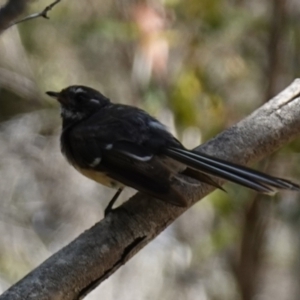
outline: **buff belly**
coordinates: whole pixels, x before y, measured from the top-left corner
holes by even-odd
[[[124,187],[124,185],[117,181],[108,177],[106,174],[98,171],[96,171],[89,169],[79,168],[75,167],[75,169],[81,173],[83,175],[92,180],[96,181],[96,182],[111,188],[115,188],[117,189],[123,187]]]

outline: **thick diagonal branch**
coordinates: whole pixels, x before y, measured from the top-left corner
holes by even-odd
[[[96,225],[81,235],[74,241],[51,257],[41,265],[13,286],[1,296],[0,300],[36,299],[45,300],[53,299],[57,300],[80,299],[119,268],[123,264],[153,239],[172,222],[183,213],[186,209],[173,206],[138,193],[122,206]],[[258,160],[274,151],[300,134],[300,80],[297,80],[283,92],[236,125],[225,131],[197,149],[238,163],[244,164]],[[190,206],[213,190],[213,188],[203,184],[192,188],[176,182],[177,187],[186,193]]]

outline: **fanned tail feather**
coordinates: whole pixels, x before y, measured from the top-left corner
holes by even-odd
[[[164,154],[177,161],[178,161],[199,172],[211,175],[234,182],[260,192],[267,194],[272,194],[276,193],[277,189],[284,189],[300,191],[300,186],[290,181],[283,179],[274,177],[255,170],[251,169],[204,154],[178,148],[171,147],[164,150]]]

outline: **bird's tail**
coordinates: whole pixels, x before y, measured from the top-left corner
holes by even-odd
[[[186,165],[190,168],[206,174],[212,175],[244,186],[265,194],[274,194],[279,189],[295,190],[300,191],[300,186],[290,181],[283,179],[274,177],[252,169],[245,167],[204,154],[179,148],[170,147],[164,150],[165,155],[177,161]]]

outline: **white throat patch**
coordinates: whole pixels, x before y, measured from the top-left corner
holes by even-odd
[[[63,107],[61,107],[61,116],[67,119],[78,120],[84,119],[85,115],[84,113],[74,112]]]

